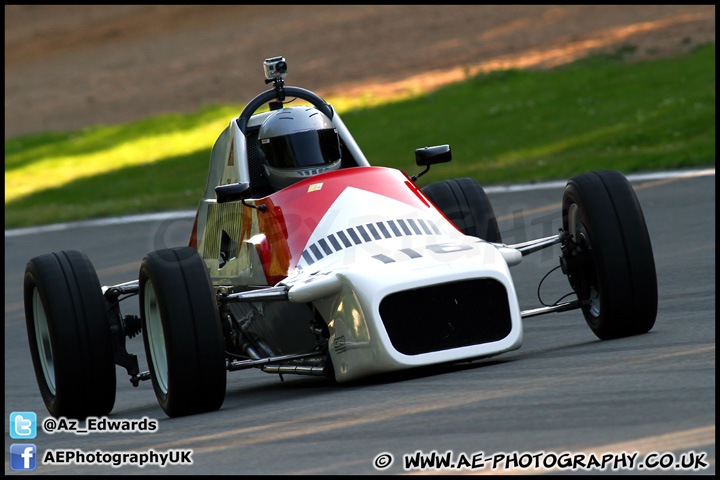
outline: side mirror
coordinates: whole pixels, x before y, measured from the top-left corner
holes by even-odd
[[[420,177],[429,171],[431,165],[441,163],[445,163],[451,161],[452,157],[450,146],[446,144],[437,146],[420,148],[415,150],[416,162],[417,166],[424,166],[425,170],[416,175],[410,177],[411,181],[414,182]]]
[[[241,183],[237,183],[218,186],[215,187],[215,191],[217,203],[225,203],[233,201],[249,199],[252,196],[250,184],[246,182]]]
[[[427,166],[440,163],[445,163],[451,161],[452,157],[450,146],[446,144],[437,146],[421,148],[415,150],[416,164],[419,166]]]
[[[242,204],[248,207],[257,209],[260,211],[265,212],[267,207],[265,204],[257,205],[248,204],[244,201],[252,196],[251,185],[247,182],[240,183],[236,183],[218,186],[215,187],[216,199],[219,204],[240,200]]]

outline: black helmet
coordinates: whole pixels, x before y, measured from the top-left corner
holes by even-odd
[[[258,136],[258,146],[268,180],[273,188],[282,189],[304,178],[340,168],[341,158],[339,137],[336,129],[328,117],[313,106],[300,106],[284,108],[273,113],[262,123]]]

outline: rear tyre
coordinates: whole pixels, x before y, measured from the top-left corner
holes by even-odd
[[[562,204],[563,229],[571,234],[571,241],[563,244],[563,263],[571,285],[580,299],[590,301],[582,310],[589,327],[601,339],[616,338],[648,332],[654,325],[657,312],[658,298],[656,273],[653,252],[642,209],[628,180],[619,172],[611,170],[585,174],[572,178],[568,183],[564,192]]]
[[[143,259],[139,275],[139,290],[143,337],[153,385],[159,404],[168,416],[175,417],[220,409],[224,400],[226,384],[226,369],[222,328],[210,278],[203,261],[197,251],[189,246],[151,252]]]
[[[24,279],[24,303],[29,344],[36,377],[43,400],[48,410],[53,417],[85,418],[89,416],[103,416],[110,413],[114,405],[116,393],[116,376],[110,329],[106,314],[105,301],[95,269],[85,254],[79,251],[62,251],[32,258],[27,264]]]
[[[476,180],[469,178],[457,178],[433,183],[423,187],[422,191],[435,205],[463,234],[477,237],[493,243],[502,243],[496,217],[488,197],[481,185]]]

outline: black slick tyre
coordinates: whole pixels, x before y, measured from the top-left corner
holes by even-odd
[[[107,317],[105,302],[96,272],[86,255],[79,251],[62,251],[32,258],[27,264],[24,277],[24,303],[29,344],[36,377],[43,400],[48,410],[53,417],[85,418],[89,416],[103,416],[110,413],[114,405],[116,393],[116,376],[110,329]]]
[[[226,369],[222,328],[210,278],[203,261],[197,251],[190,247],[181,247],[150,252],[142,261],[139,276],[140,307],[144,342],[153,385],[159,404],[168,416],[174,417],[216,410],[220,408],[224,400],[226,385]]]
[[[431,201],[463,234],[477,237],[492,243],[502,243],[496,217],[488,197],[481,185],[475,180],[471,178],[457,178],[433,183],[423,187],[422,191]]]
[[[563,245],[563,259],[571,285],[580,299],[589,302],[582,310],[588,324],[597,337],[604,339],[616,338],[648,332],[654,325],[657,313],[658,297],[656,273],[653,252],[643,213],[636,195],[628,181],[621,173],[613,170],[607,170],[585,174],[572,178],[568,183],[563,194],[562,209],[563,229],[571,234],[572,242]]]

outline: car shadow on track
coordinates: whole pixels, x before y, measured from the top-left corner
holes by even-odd
[[[229,385],[226,397],[242,396],[245,401],[249,400],[248,395],[255,393],[262,395],[273,392],[291,392],[303,395],[319,394],[336,390],[342,390],[405,382],[474,369],[489,367],[514,362],[515,358],[506,358],[504,359],[481,359],[449,364],[440,364],[413,368],[399,371],[383,373],[339,384],[329,377],[304,377],[296,375],[284,375],[281,381],[277,375],[269,374],[278,381],[256,383],[251,385],[235,387],[234,385]]]

